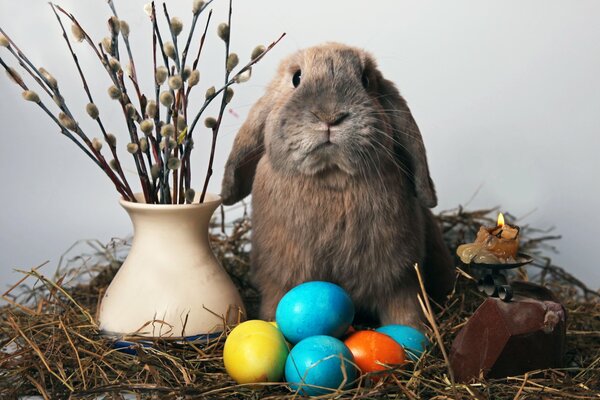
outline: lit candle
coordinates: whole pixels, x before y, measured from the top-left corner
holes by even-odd
[[[496,227],[481,226],[473,243],[460,245],[457,250],[457,254],[463,263],[467,264],[472,262],[486,264],[515,263],[519,246],[519,226],[511,226],[504,221],[504,215],[499,213]]]

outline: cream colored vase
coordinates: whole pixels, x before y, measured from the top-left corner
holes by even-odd
[[[220,196],[207,194],[204,204],[170,205],[151,205],[142,203],[144,197],[137,195],[138,203],[121,200],[121,204],[128,213],[133,223],[134,233],[131,250],[103,297],[99,311],[99,327],[105,334],[119,336],[135,336],[179,338],[221,332],[224,328],[223,324],[237,321],[244,309],[243,303],[235,286],[212,252],[209,242],[208,231],[210,218],[221,202]]]

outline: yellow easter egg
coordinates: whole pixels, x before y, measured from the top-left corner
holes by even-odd
[[[281,380],[284,371],[285,363],[289,350],[284,338],[280,331],[270,323],[258,320],[253,320],[242,323],[233,329],[226,340],[223,355],[225,367],[229,375],[238,383],[276,382]]]

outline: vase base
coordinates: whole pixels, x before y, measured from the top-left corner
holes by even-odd
[[[100,332],[100,335],[112,340],[113,340],[112,347],[121,352],[133,355],[137,355],[140,347],[147,348],[153,348],[156,344],[181,345],[192,342],[197,346],[202,347],[203,344],[207,344],[210,342],[223,336],[223,332],[218,332],[181,337],[158,337],[136,336],[123,336],[125,335],[109,332]]]

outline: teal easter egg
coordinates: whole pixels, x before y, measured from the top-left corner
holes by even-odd
[[[346,345],[338,339],[328,336],[318,335],[320,336],[312,336],[302,340],[293,347],[287,358],[285,366],[285,376],[288,383],[293,390],[298,390],[300,394],[312,396],[327,394],[334,390],[346,388],[356,379],[357,373],[356,368],[353,364],[353,358],[352,354]]]
[[[276,310],[276,321],[279,328],[287,340],[293,344],[311,336],[320,335],[332,336],[338,338],[342,336],[350,326],[354,317],[354,306],[350,297],[344,289],[332,283],[319,281],[312,281],[298,285],[285,294],[280,301]]]
[[[413,327],[402,325],[386,325],[377,329],[375,331],[388,335],[398,343],[402,345],[411,360],[416,361],[429,345],[429,341],[423,333]]]

